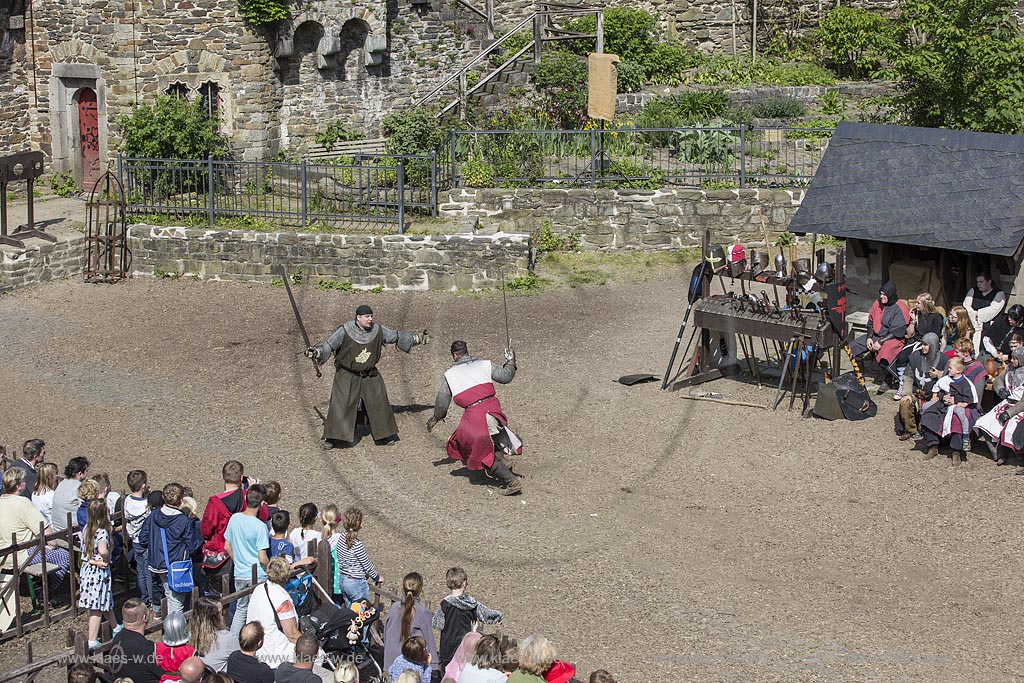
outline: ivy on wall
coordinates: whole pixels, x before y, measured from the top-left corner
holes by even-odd
[[[239,0],[239,11],[243,18],[252,25],[257,26],[270,24],[287,19],[290,15],[286,0]]]

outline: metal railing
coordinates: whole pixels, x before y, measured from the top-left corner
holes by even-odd
[[[435,213],[437,204],[438,166],[436,153],[421,155],[362,154],[321,162],[249,162],[209,158],[204,160],[152,159],[118,157],[118,177],[124,188],[127,213],[135,215],[151,213],[198,217],[212,226],[220,219],[245,217],[305,228],[342,222],[395,223],[399,233],[403,233],[406,210]]]
[[[453,131],[449,137],[449,161],[453,187],[467,185],[505,187],[560,187],[615,186],[653,188],[663,186],[758,186],[803,185],[809,183],[826,148],[831,129],[789,128],[755,129],[741,127],[633,128],[574,130],[499,130]]]

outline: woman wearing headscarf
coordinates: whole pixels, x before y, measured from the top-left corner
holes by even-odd
[[[1005,451],[1000,446],[1016,452],[1023,450],[1020,446],[1024,444],[1024,430],[1018,430],[1018,426],[1024,418],[1024,348],[1018,348],[1011,355],[1010,368],[995,381],[1003,386],[994,387],[998,394],[1004,396],[1003,400],[976,422],[975,429],[986,436],[986,442],[996,463],[1003,464],[1006,458]]]
[[[884,366],[890,365],[902,349],[910,318],[910,311],[906,304],[898,299],[895,282],[889,280],[884,283],[879,291],[879,295],[869,311],[867,333],[851,340],[850,349],[854,356],[859,356],[867,352],[873,352],[877,363]]]
[[[905,441],[915,437],[918,431],[917,413],[921,403],[931,397],[933,383],[944,373],[948,359],[941,351],[941,341],[936,333],[924,334],[918,347],[910,356],[900,389],[903,395],[899,403],[899,412],[896,422],[900,440]]]

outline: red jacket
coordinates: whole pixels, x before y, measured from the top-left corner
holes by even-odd
[[[179,670],[182,662],[195,655],[195,648],[188,644],[172,647],[160,642],[155,645],[155,658],[158,666],[166,672],[160,679],[161,683],[168,681],[176,681],[180,680]]]
[[[200,526],[200,532],[204,541],[203,550],[208,553],[221,553],[225,551],[224,533],[231,515],[243,511],[245,506],[245,491],[242,487],[233,491],[216,494],[210,497],[206,506]],[[258,518],[266,522],[269,516],[265,503],[258,512]]]

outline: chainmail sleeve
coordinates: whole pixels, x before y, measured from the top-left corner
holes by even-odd
[[[413,347],[419,343],[419,338],[417,334],[393,330],[387,327],[381,326],[382,337],[384,344],[395,344],[399,350],[409,353]]]
[[[517,368],[514,359],[501,366],[491,363],[491,377],[492,381],[504,384],[510,383],[516,374]]]
[[[318,358],[318,363],[322,365],[327,362],[330,358],[340,347],[346,335],[345,326],[341,326],[325,341],[320,343],[315,346],[319,353]]]
[[[434,411],[434,418],[439,421],[444,419],[448,412],[452,399],[452,395],[450,387],[446,378],[442,378],[442,381],[435,398]]]

